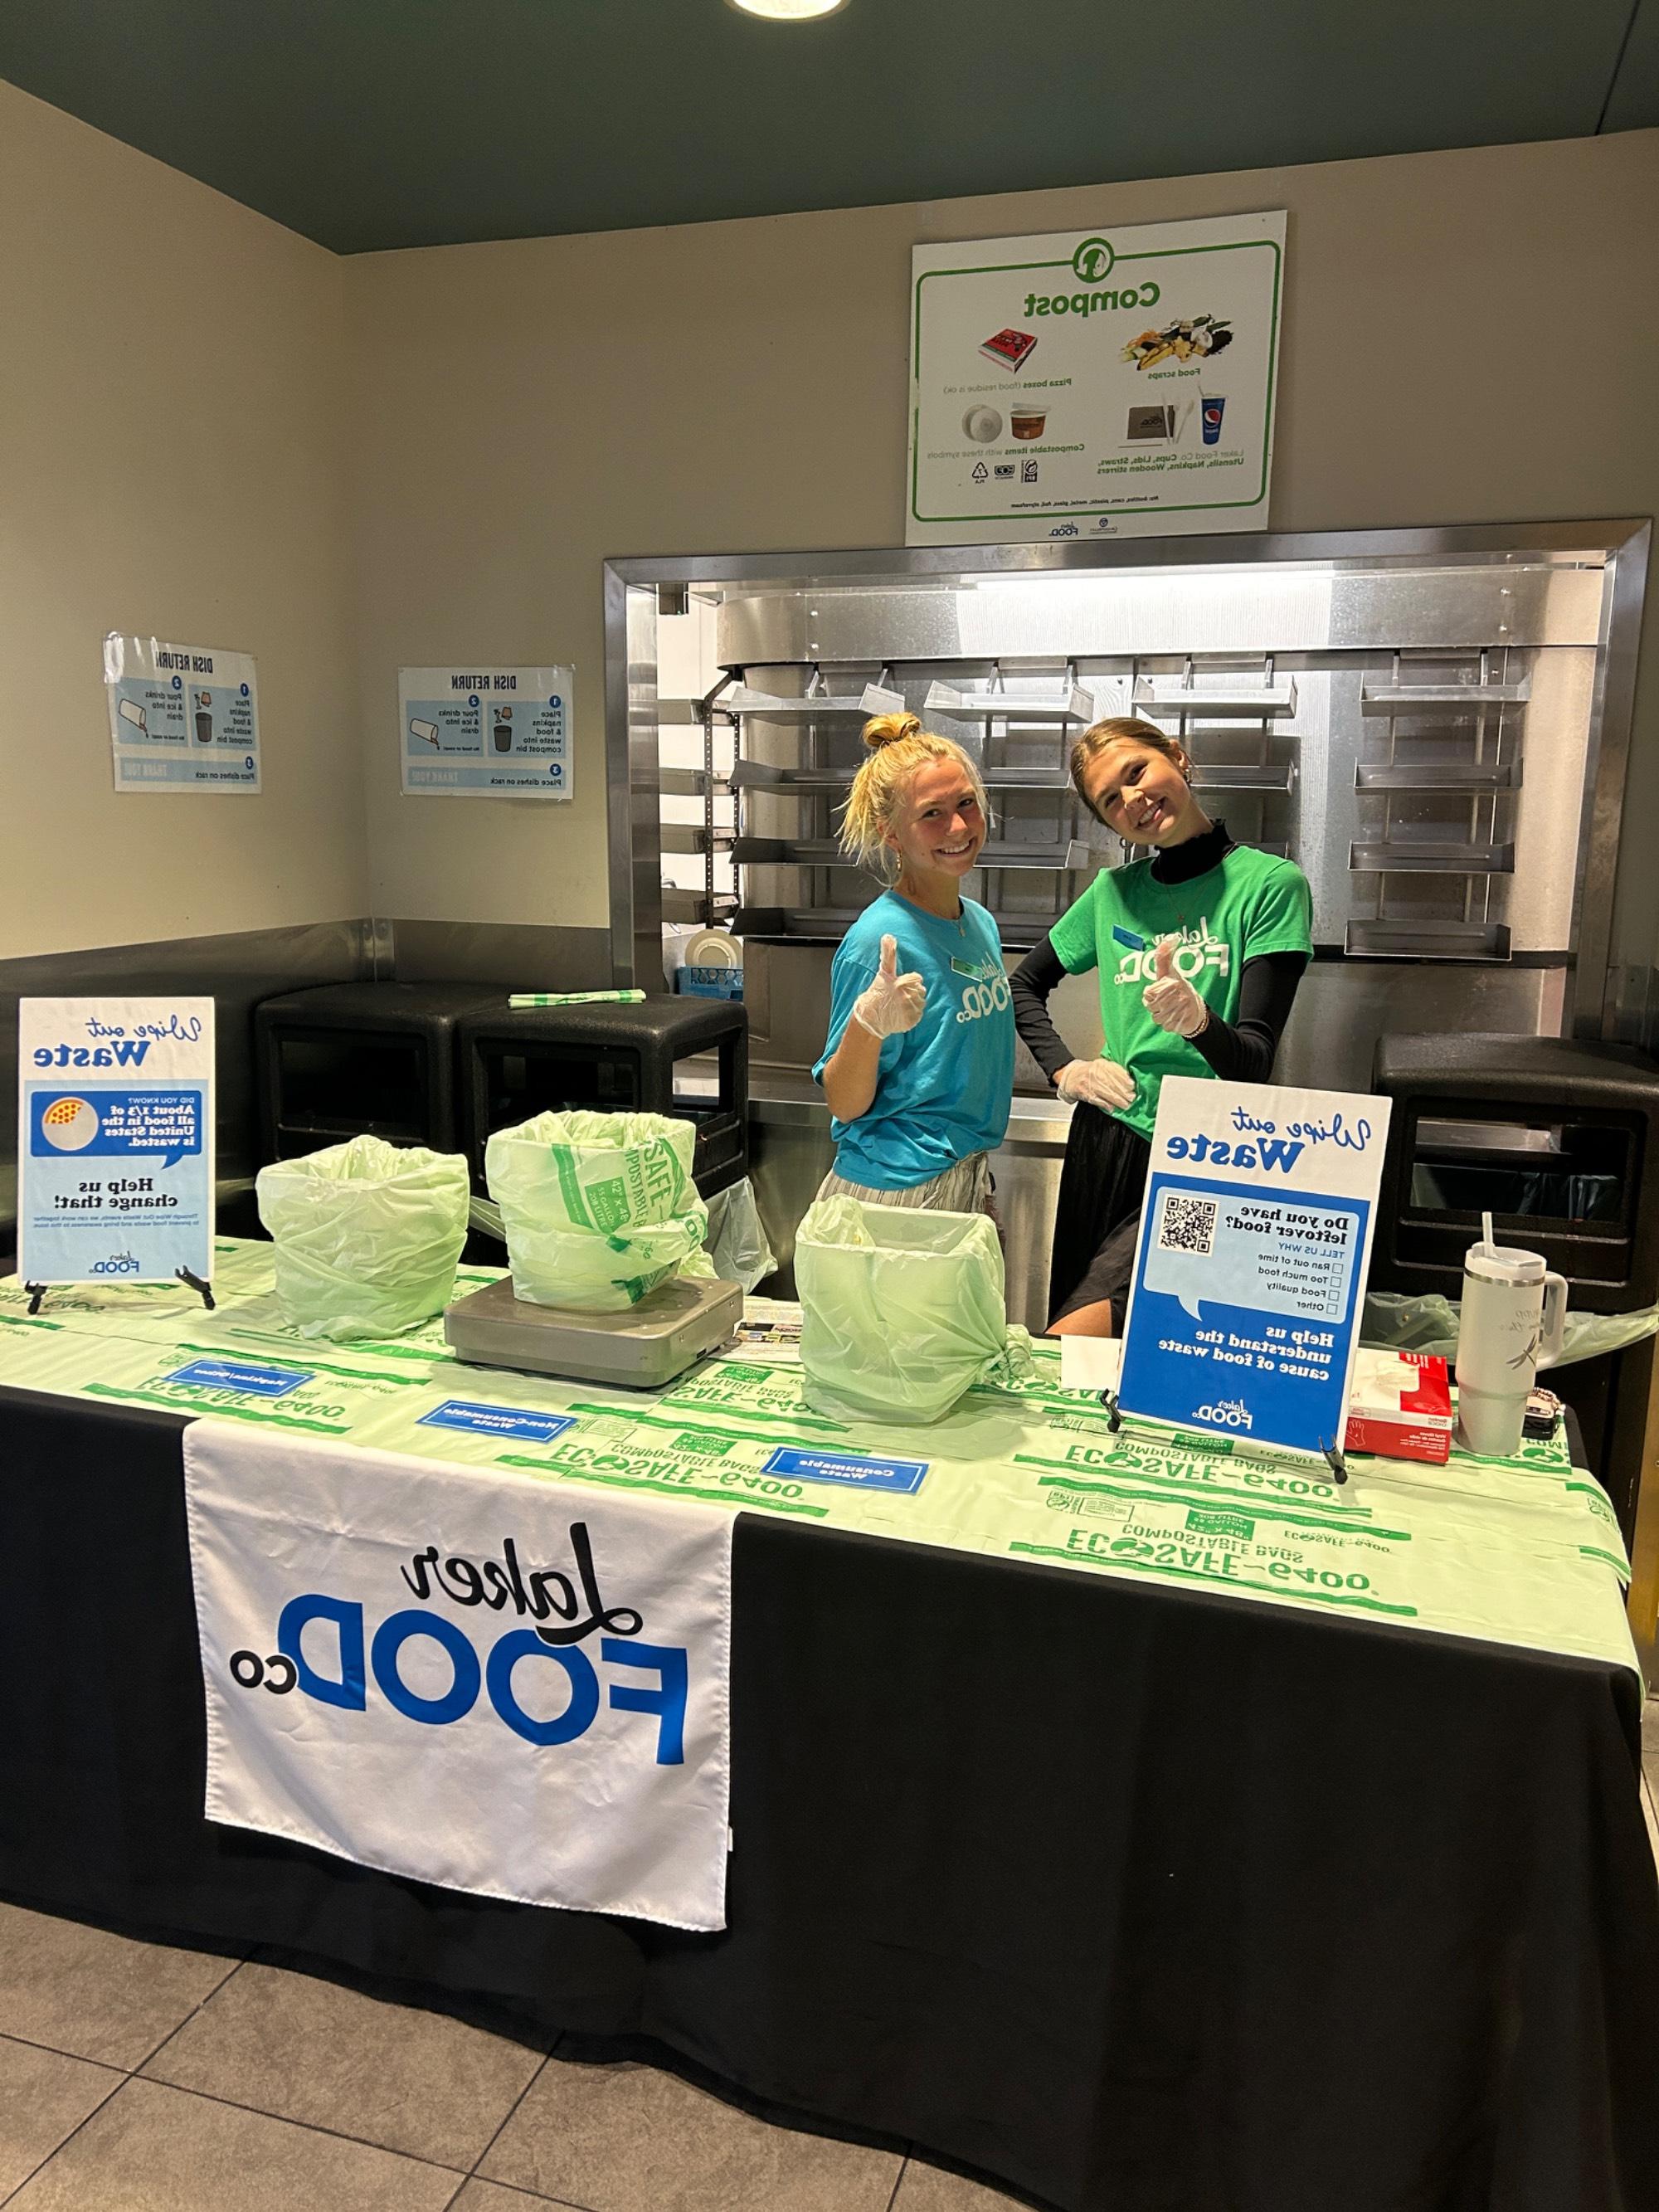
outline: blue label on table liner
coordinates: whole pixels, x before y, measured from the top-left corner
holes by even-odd
[[[167,1382],[234,1390],[264,1398],[280,1398],[315,1378],[313,1371],[301,1371],[228,1359],[200,1358],[167,1376]]]
[[[847,1484],[865,1488],[912,1493],[918,1490],[929,1466],[927,1462],[821,1453],[797,1448],[780,1448],[765,1462],[763,1472],[791,1475],[807,1480]]]
[[[418,1425],[434,1425],[545,1444],[576,1424],[574,1415],[541,1414],[476,1401],[447,1401],[419,1419]]]

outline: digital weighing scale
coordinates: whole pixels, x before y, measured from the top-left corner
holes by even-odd
[[[459,1361],[626,1389],[654,1389],[667,1383],[731,1336],[742,1318],[744,1293],[740,1284],[715,1279],[678,1278],[623,1312],[574,1311],[520,1300],[508,1275],[450,1305],[444,1316],[445,1337]]]

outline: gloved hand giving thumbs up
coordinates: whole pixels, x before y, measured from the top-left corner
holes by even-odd
[[[921,1018],[926,1001],[926,986],[921,975],[912,970],[902,975],[896,973],[896,939],[890,934],[882,937],[879,968],[871,985],[854,1000],[853,1017],[875,1037],[884,1038],[912,1030]]]
[[[1172,936],[1158,940],[1154,953],[1155,980],[1143,991],[1143,1005],[1152,1020],[1164,1031],[1189,1040],[1202,1033],[1210,1018],[1209,1009],[1193,987],[1173,971],[1176,941]]]

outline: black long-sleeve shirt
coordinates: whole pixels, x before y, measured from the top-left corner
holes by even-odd
[[[1231,1024],[1212,1012],[1204,1031],[1190,1041],[1218,1078],[1237,1081],[1267,1081],[1307,962],[1300,951],[1275,951],[1245,960],[1241,975],[1238,1018]],[[1010,987],[1018,1032],[1051,1082],[1077,1054],[1061,1040],[1048,1015],[1047,1000],[1066,971],[1047,933],[1010,977]],[[1215,866],[1236,842],[1218,822],[1208,832],[1154,856],[1151,872],[1157,881],[1171,885],[1195,878]]]

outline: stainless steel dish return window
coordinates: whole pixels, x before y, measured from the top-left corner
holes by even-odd
[[[1608,969],[1613,884],[1649,525],[1610,522],[1431,531],[646,560],[609,563],[606,574],[612,964],[617,981],[656,983],[665,922],[725,922],[743,934],[756,1114],[796,1112],[792,1086],[821,1048],[834,945],[877,886],[842,865],[833,842],[839,806],[858,761],[867,686],[913,708],[981,759],[999,821],[970,891],[993,907],[1014,958],[1122,851],[1079,805],[1064,779],[1068,743],[1094,713],[1133,710],[1184,739],[1206,805],[1244,840],[1287,852],[1313,885],[1316,953],[1279,1058],[1280,1079],[1364,1091],[1379,1032],[1428,1029],[1594,1036],[1614,1033],[1620,1013]],[[712,601],[715,667],[699,698],[667,703],[657,697],[655,621],[696,597]],[[1079,1052],[1100,1046],[1094,980],[1083,977],[1056,996],[1061,1031]],[[805,1175],[769,1193],[770,1128],[757,1146],[756,1180],[775,1249]],[[703,735],[700,766],[662,773],[659,727],[677,718]],[[1064,1133],[1039,1071],[1022,1054],[1018,1080]],[[781,1142],[827,1157],[827,1118]],[[663,799],[678,794],[703,818],[663,826]],[[665,854],[694,858],[666,895]],[[1029,1315],[1039,1300],[1034,1280],[1010,1299]],[[1047,1218],[1029,1237],[1046,1269]],[[1030,1202],[1053,1209],[1041,1177]]]

